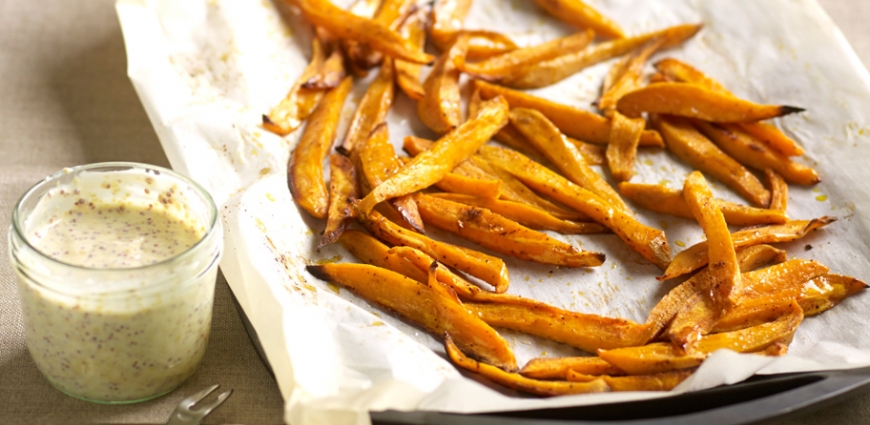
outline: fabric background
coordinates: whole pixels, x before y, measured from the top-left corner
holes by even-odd
[[[106,406],[87,403],[64,395],[49,385],[34,365],[26,351],[14,276],[9,264],[5,233],[14,204],[23,192],[41,178],[64,167],[104,161],[132,161],[168,166],[167,161],[127,76],[123,42],[112,0],[71,0],[60,2],[41,0],[0,0],[0,213],[4,242],[0,243],[0,424],[124,423],[163,424],[182,397],[214,383],[236,390],[232,397],[208,417],[203,423],[281,424],[283,405],[277,386],[252,346],[233,303],[225,280],[218,276],[212,334],[205,360],[197,373],[177,390],[157,400],[129,406]],[[870,3],[866,0],[819,0],[841,29],[866,66],[870,66],[870,33],[865,28],[870,15]],[[864,394],[822,409],[764,423],[778,425],[835,423],[849,425],[870,423],[870,395]]]

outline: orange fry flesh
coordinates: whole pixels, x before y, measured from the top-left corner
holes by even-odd
[[[625,57],[613,67],[604,82],[602,93],[597,105],[599,110],[606,116],[610,116],[615,110],[619,99],[626,94],[641,87],[643,70],[650,56],[665,44],[666,39],[662,37],[654,37],[631,54]]]
[[[788,199],[788,186],[785,180],[781,176],[771,169],[766,169],[765,173],[771,193],[771,200],[769,208],[774,211],[779,211],[784,213],[787,209]]]
[[[745,165],[759,170],[770,169],[774,170],[788,182],[803,185],[812,185],[820,182],[820,178],[814,169],[792,161],[787,157],[755,139],[740,128],[732,126],[727,128],[700,121],[694,121],[694,125],[726,153]]]
[[[270,111],[268,115],[263,115],[263,127],[269,131],[282,136],[292,133],[310,116],[324,95],[324,90],[302,90],[301,85],[316,75],[326,58],[324,50],[320,40],[314,38],[312,42],[312,58],[309,64],[283,100]]]
[[[344,102],[352,87],[352,78],[347,77],[340,85],[326,94],[318,107],[311,116],[310,121],[295,150],[288,171],[288,177],[291,193],[298,205],[317,218],[327,218],[329,196],[326,184],[323,178],[323,163],[332,147]]]
[[[645,323],[652,324],[654,328],[652,334],[656,335],[668,325],[674,318],[689,302],[698,292],[708,292],[709,282],[709,272],[705,269],[668,292],[652,309]],[[770,262],[779,263],[786,261],[786,252],[767,245],[757,245],[738,250],[737,259],[741,272],[749,272]]]
[[[501,194],[503,185],[500,180],[479,179],[455,173],[448,173],[444,178],[434,185],[440,189],[453,194],[470,195],[487,199],[497,199]]]
[[[427,278],[426,272],[420,270],[402,257],[394,254],[390,252],[390,248],[373,237],[363,232],[351,229],[344,232],[337,241],[361,262],[396,272],[420,282],[425,282]]]
[[[672,189],[659,185],[624,182],[619,184],[619,189],[622,195],[642,208],[662,214],[666,214],[684,218],[693,219],[693,215],[685,201],[680,190]],[[721,210],[726,222],[730,225],[743,226],[748,226],[768,224],[782,224],[788,222],[788,217],[783,210],[755,208],[722,200],[716,198],[716,203]],[[775,192],[772,191],[772,199],[776,199]],[[771,206],[775,205],[771,201]]]
[[[679,44],[695,35],[703,26],[698,24],[687,24],[667,28],[662,30],[633,37],[610,40],[590,46],[579,52],[568,54],[527,66],[517,77],[511,80],[501,81],[507,86],[520,89],[541,88],[558,82],[588,67],[615,57],[621,56],[636,49],[655,37],[664,37],[667,41],[663,48],[668,48]]]
[[[344,56],[341,50],[335,45],[333,50],[319,68],[316,74],[301,84],[302,89],[326,90],[337,86],[347,74],[344,64]]]
[[[579,223],[560,219],[541,209],[533,206],[517,202],[464,194],[452,193],[437,193],[432,196],[472,206],[484,208],[532,229],[539,230],[548,230],[563,234],[582,234],[603,233],[610,232],[607,228],[597,223]]]
[[[609,142],[606,151],[606,157],[609,169],[616,180],[622,181],[626,181],[631,179],[635,173],[634,168],[638,144],[643,133],[646,123],[643,118],[629,118],[624,116],[618,112],[614,111],[612,115],[612,125]]]
[[[518,70],[529,64],[533,64],[557,56],[581,50],[588,45],[594,38],[594,31],[583,31],[534,46],[512,50],[503,54],[491,57],[479,62],[466,62],[464,57],[458,57],[457,65],[463,72],[475,77],[493,82],[511,78]]]
[[[773,125],[761,122],[751,122],[749,123],[741,123],[740,126],[748,133],[752,135],[759,140],[765,143],[773,149],[786,156],[800,156],[804,154],[804,149],[795,141],[787,136],[779,129]]]
[[[735,160],[722,151],[717,146],[698,131],[684,118],[672,116],[656,116],[651,120],[665,139],[668,149],[681,159],[693,167],[714,177],[754,204],[763,207],[768,207],[770,200],[770,193],[752,173]]]
[[[741,288],[732,294],[732,307],[723,311],[710,296],[715,282],[709,272],[708,284],[692,296],[674,318],[666,334],[676,346],[684,348],[693,346],[701,336],[708,333],[726,320],[730,322],[739,321],[743,314],[732,313],[739,308],[733,306],[745,306],[750,303],[767,305],[776,303],[765,300],[760,303],[754,300],[765,298],[765,294],[776,293],[782,298],[777,304],[790,305],[798,296],[805,283],[809,280],[827,273],[827,267],[814,261],[793,259],[773,266],[747,273],[743,277]],[[780,316],[776,314],[750,324],[757,324],[772,320]]]
[[[414,51],[398,33],[372,20],[361,17],[334,5],[328,0],[298,0],[294,3],[298,5],[309,22],[318,27],[322,27],[339,38],[353,40],[370,46],[374,49],[394,58],[416,63],[427,64],[432,62],[432,56],[419,51]]]
[[[444,54],[439,57],[423,85],[424,95],[422,99],[417,102],[417,113],[422,122],[433,131],[439,134],[444,134],[453,130],[460,124],[461,120],[459,77],[460,73],[455,64],[455,59],[464,57],[468,47],[468,36],[461,36]]]
[[[358,198],[357,180],[355,168],[350,160],[342,155],[333,153],[329,155],[330,171],[329,194],[329,204],[327,218],[327,224],[318,247],[321,248],[336,241],[345,230],[349,222],[354,216],[353,202]]]
[[[494,167],[487,161],[475,153],[468,161],[459,164],[454,170],[468,177],[486,180],[492,179],[501,181],[501,191],[499,197],[504,200],[517,202],[539,208],[562,220],[585,221],[590,220],[586,215],[560,207],[542,198],[509,173],[497,167]],[[413,136],[407,136],[404,140],[403,149],[411,155],[415,156],[431,147],[435,143],[428,140]],[[455,189],[442,188],[442,190],[453,193],[462,193],[486,197],[487,190],[476,193]]]
[[[521,108],[516,108],[511,110],[510,116],[511,122],[526,138],[533,146],[553,163],[572,182],[588,190],[603,199],[611,205],[624,211],[629,211],[625,204],[613,188],[599,175],[586,164],[585,160],[574,144],[568,142],[564,136],[555,125],[542,114],[536,110]]]
[[[396,31],[401,23],[411,10],[414,5],[414,0],[384,0],[371,20],[374,23],[380,25],[393,31]],[[348,52],[349,60],[358,66],[363,69],[370,69],[380,64],[383,59],[383,54],[379,51],[377,51],[367,44],[362,43],[353,43],[352,47]],[[417,53],[423,53],[421,49],[413,49],[413,46],[409,43],[404,46],[410,50]]]
[[[598,351],[598,356],[631,375],[638,375],[658,373],[698,366],[708,355],[719,349],[728,349],[738,352],[753,352],[760,351],[777,342],[789,343],[804,315],[799,305],[793,301],[787,313],[774,321],[737,331],[708,335],[701,338],[692,351],[686,353],[669,343],[654,343],[643,346]]]
[[[396,83],[405,94],[412,99],[420,101],[425,94],[421,81],[421,65],[411,62],[400,60],[395,60],[394,65],[396,76]],[[426,35],[425,26],[426,24],[425,9],[420,8],[417,12],[410,15],[403,23],[398,32],[408,41],[410,47],[416,51],[422,51],[424,47]]]
[[[467,159],[508,121],[508,107],[503,98],[498,97],[483,104],[477,117],[462,124],[458,128],[439,139],[430,149],[416,156],[406,165],[395,174],[372,190],[362,201],[359,208],[365,214],[372,210],[375,205],[385,200],[419,191],[439,181],[457,165]]]
[[[359,149],[359,161],[363,174],[371,187],[376,187],[395,173],[402,165],[390,142],[388,128],[386,123],[381,123],[373,130],[368,138]],[[424,225],[415,202],[408,194],[389,200],[390,204],[412,228],[422,233],[424,232]]]
[[[605,259],[604,254],[580,250],[575,247],[552,238],[543,233],[529,229],[511,220],[507,219],[484,208],[470,206],[450,201],[446,199],[416,193],[415,197],[424,221],[443,230],[453,233],[491,250],[526,260],[534,261],[539,263],[570,267],[593,267],[601,265]]]
[[[584,142],[603,144],[609,143],[611,124],[606,118],[588,111],[557,103],[522,92],[495,85],[479,80],[474,80],[474,87],[480,90],[480,94],[483,99],[488,99],[498,96],[503,96],[511,108],[524,108],[537,110],[559,128],[561,132],[568,136]],[[644,131],[640,141],[640,146],[660,146],[660,139],[651,131]]]
[[[534,0],[539,6],[555,17],[580,28],[589,28],[595,31],[596,33],[609,38],[622,38],[625,36],[623,31],[619,25],[614,21],[606,17],[592,7],[588,5],[581,0]]]
[[[468,303],[464,305],[472,314],[492,326],[510,329],[564,343],[580,349],[594,353],[598,349],[609,349],[642,345],[651,337],[650,332],[651,326],[640,324],[627,320],[573,312],[564,310],[542,303],[533,301],[525,304],[493,303]]]
[[[781,242],[789,242],[803,237],[815,230],[834,222],[836,218],[826,216],[811,220],[795,220],[779,225],[775,225],[753,228],[736,232],[731,235],[735,248],[740,248],[754,245]],[[702,267],[708,263],[708,248],[706,240],[690,247],[676,255],[663,275],[657,280],[668,280],[689,273]]]
[[[430,286],[389,270],[366,264],[335,263],[329,264],[307,266],[307,271],[319,279],[341,285],[366,300],[386,307],[403,317],[417,324],[436,335],[442,335],[448,331],[455,339],[457,344],[480,358],[508,370],[516,370],[517,366],[513,353],[508,344],[495,330],[470,314],[461,305]]]
[[[683,196],[693,215],[700,225],[707,239],[709,269],[711,281],[711,293],[714,303],[722,310],[727,310],[734,303],[730,293],[741,286],[741,276],[730,231],[706,181],[700,172],[694,170],[686,179],[683,189]]]
[[[680,370],[644,375],[618,376],[601,376],[604,380],[613,391],[669,391],[673,389],[693,373],[694,369]],[[573,371],[568,371],[567,380],[573,381],[585,382],[594,377]]]
[[[846,298],[859,292],[867,288],[867,284],[853,277],[834,274],[828,274],[814,279],[805,286],[799,300],[801,307],[807,316],[811,316],[819,314],[837,305]]]
[[[652,84],[624,95],[618,102],[617,109],[628,117],[638,117],[642,112],[667,114],[700,119],[704,121],[717,122],[748,122],[768,119],[804,111],[804,109],[791,106],[777,105],[763,105],[740,99],[733,96],[715,92],[695,84],[665,82]]]
[[[643,225],[634,218],[621,210],[611,207],[609,203],[592,193],[572,183],[561,176],[517,153],[509,150],[490,146],[485,146],[480,149],[481,154],[494,165],[508,171],[526,184],[539,192],[544,193],[565,204],[587,215],[595,221],[609,228],[631,248],[660,268],[665,268],[670,260],[670,250],[664,232]]]
[[[605,392],[610,391],[603,379],[598,379],[588,382],[549,381],[534,380],[515,373],[507,372],[497,367],[471,359],[464,355],[453,341],[451,335],[445,335],[445,349],[452,362],[462,368],[481,375],[496,383],[512,389],[539,396],[551,396]]]
[[[338,149],[343,153],[353,158],[356,150],[368,137],[375,126],[385,121],[394,98],[395,91],[393,61],[387,58],[382,64],[378,75],[372,82],[359,102],[352,118],[343,143]]]
[[[466,273],[492,285],[497,293],[502,293],[506,291],[510,283],[506,265],[501,259],[468,249],[433,240],[427,237],[403,228],[389,221],[376,211],[372,211],[368,216],[357,216],[359,222],[374,236],[393,245],[409,246],[419,250],[449,266]]]
[[[570,371],[581,374],[588,375],[621,375],[625,373],[609,363],[597,357],[588,357],[535,358],[533,358],[521,368],[518,373],[529,378],[538,379],[566,379]]]

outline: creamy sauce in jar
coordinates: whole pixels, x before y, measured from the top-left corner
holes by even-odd
[[[187,204],[189,193],[161,177],[133,171],[79,177],[70,184],[55,187],[44,195],[25,223],[24,232],[30,244],[45,256],[82,269],[58,282],[35,281],[19,272],[19,287],[25,318],[28,348],[41,371],[59,389],[77,397],[104,402],[129,402],[150,398],[170,391],[193,373],[204,355],[210,329],[214,284],[217,272],[213,250],[199,256],[177,257],[198,244],[206,233],[206,222]],[[93,278],[86,278],[88,269],[94,270]]]

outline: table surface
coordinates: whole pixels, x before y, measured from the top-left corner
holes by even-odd
[[[106,161],[131,161],[169,166],[153,130],[127,76],[123,41],[112,0],[68,0],[63,2],[0,0],[0,191],[0,217],[10,217],[14,203],[23,192],[41,178],[64,167]],[[197,373],[179,389],[159,399],[130,406],[97,405],[73,399],[52,388],[39,373],[26,350],[13,271],[9,264],[6,243],[0,243],[0,422],[37,424],[78,423],[164,423],[181,398],[214,382],[235,390],[234,395],[203,422],[208,423],[281,424],[283,403],[277,386],[260,360],[241,323],[224,277],[218,277],[212,334],[204,361]],[[870,67],[870,33],[865,28],[870,16],[870,0],[820,0],[865,64]],[[849,425],[870,423],[870,394],[863,394],[827,408],[765,423],[771,425],[836,423]]]

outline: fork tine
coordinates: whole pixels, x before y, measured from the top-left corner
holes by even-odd
[[[183,399],[180,404],[185,406],[189,408],[206,397],[218,388],[219,388],[219,384],[217,384],[206,388]]]
[[[206,416],[213,410],[220,405],[233,393],[232,389],[221,393],[215,401],[207,405],[202,406],[196,410],[196,413],[202,417]]]

